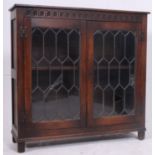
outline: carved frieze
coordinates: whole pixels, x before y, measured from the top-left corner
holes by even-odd
[[[28,8],[30,9],[26,9],[25,15],[28,16],[33,17],[37,17],[42,18],[40,17],[47,18],[54,18],[77,19],[91,20],[102,21],[113,21],[136,22],[141,22],[141,16],[137,14],[138,15],[132,14],[122,13],[116,12],[114,13],[106,11],[92,11],[78,10],[60,9],[46,9],[32,8]]]

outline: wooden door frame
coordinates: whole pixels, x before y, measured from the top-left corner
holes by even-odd
[[[143,63],[138,56],[141,51],[141,43],[139,37],[140,39],[141,29],[141,25],[140,23],[120,22],[108,22],[92,21],[88,21],[87,24],[87,46],[88,50],[87,71],[87,115],[87,126],[89,127],[104,126],[121,124],[125,124],[138,123],[139,120],[138,120],[140,113],[140,109],[141,103],[136,100],[139,98],[139,91],[140,87],[136,85],[140,79],[139,70],[143,70],[141,69],[139,64],[143,64]],[[98,29],[115,30],[120,29],[134,31],[136,31],[136,41],[137,41],[135,66],[135,106],[137,107],[136,110],[135,115],[125,115],[105,117],[97,118],[93,118],[93,66],[94,62],[93,39],[93,33]]]
[[[85,21],[74,20],[56,19],[31,18],[25,17],[24,20],[24,25],[26,29],[26,36],[24,39],[24,80],[25,100],[24,98],[25,104],[25,117],[26,121],[25,124],[26,128],[35,129],[37,132],[37,130],[50,129],[73,128],[78,128],[85,127],[86,125],[86,106],[85,102],[86,82],[86,78],[84,74],[85,74],[86,68],[85,62],[86,54],[86,36]],[[31,74],[31,45],[31,28],[34,26],[47,27],[64,28],[64,29],[77,27],[80,29],[81,33],[81,47],[80,56],[81,54],[79,66],[80,68],[80,92],[79,90],[80,98],[80,120],[68,120],[50,121],[32,122],[31,101],[31,87],[32,83]]]

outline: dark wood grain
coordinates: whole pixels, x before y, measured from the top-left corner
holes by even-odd
[[[24,142],[20,142],[17,144],[18,150],[19,153],[25,152],[25,143]]]
[[[26,37],[25,40],[25,46],[24,44],[25,52],[25,70],[24,68],[25,74],[25,93],[26,113],[26,122],[25,126],[30,127],[37,129],[43,128],[41,129],[56,129],[61,128],[80,127],[85,121],[85,107],[84,98],[85,90],[84,85],[85,87],[84,74],[83,70],[84,71],[83,65],[85,62],[84,60],[85,56],[83,56],[85,53],[84,47],[85,41],[83,41],[83,38],[84,32],[82,23],[79,22],[75,20],[58,20],[36,19],[32,19],[31,22],[29,18],[25,18],[24,22],[26,23],[24,24],[28,29],[27,39]],[[80,125],[79,120],[71,121],[73,120],[59,121],[56,120],[52,122],[39,122],[33,123],[32,120],[31,101],[31,96],[32,92],[31,91],[32,79],[31,70],[32,66],[31,61],[31,53],[30,53],[32,45],[31,44],[31,26],[47,27],[60,28],[67,28],[65,29],[72,28],[79,28],[81,32],[82,30],[81,38],[82,46],[81,50],[80,73],[80,102],[81,115],[80,113],[81,118],[80,119],[81,123]]]
[[[95,22],[89,21],[87,27],[88,31],[87,32],[87,41],[89,54],[88,55],[88,66],[87,71],[88,69],[87,75],[89,76],[89,80],[87,83],[88,87],[87,85],[88,95],[89,93],[87,100],[87,107],[89,108],[88,113],[88,123],[91,127],[92,126],[98,125],[96,126],[110,124],[130,122],[135,122],[137,121],[137,117],[136,115],[132,116],[118,116],[112,117],[114,116],[104,118],[94,119],[93,116],[93,95],[94,97],[93,90],[93,81],[94,79],[92,71],[93,71],[92,69],[94,65],[93,63],[94,61],[94,51],[93,40],[93,36],[96,30],[117,30],[115,29],[122,30],[122,29],[125,30],[134,31],[138,33],[139,33],[139,24],[131,23],[129,23],[131,24],[122,22],[120,23],[115,23],[111,24],[110,22]],[[139,77],[138,73],[136,73],[137,77]],[[138,50],[137,53],[140,53],[140,50]],[[140,46],[140,45],[141,44],[137,45]],[[138,57],[137,58],[138,60]]]
[[[147,12],[104,10],[73,8],[67,8],[43,6],[15,5],[10,9],[11,13],[11,23],[15,23],[13,29],[13,24],[11,24],[11,42],[12,46],[11,50],[12,64],[12,121],[12,130],[13,142],[17,142],[17,148],[18,152],[25,152],[25,143],[29,142],[46,141],[50,141],[59,142],[64,141],[69,142],[75,140],[83,140],[103,138],[105,136],[128,133],[128,132],[137,131],[139,140],[144,139],[145,133],[145,93],[146,71],[146,63],[147,19]],[[32,27],[71,29],[79,29],[81,37],[80,60],[80,120],[61,120],[49,121],[33,122],[32,119],[32,102],[31,104],[32,96],[32,92],[31,88],[32,84],[32,70],[36,70],[36,68],[32,68],[31,56],[32,46]],[[136,71],[135,86],[135,113],[132,115],[124,115],[97,118],[93,118],[93,79],[94,51],[93,38],[94,32],[99,29],[114,30],[125,30],[134,31],[137,39],[135,73]],[[45,67],[38,67],[37,70],[49,70]],[[73,68],[67,67],[63,69],[69,70]],[[56,67],[52,69],[58,70],[60,68]],[[115,66],[110,69],[118,69]],[[126,69],[126,67],[122,67],[122,69]],[[106,69],[103,66],[102,69]]]
[[[94,8],[96,9],[90,8],[92,9],[88,8],[84,8],[72,7],[67,7],[53,6],[38,5],[19,4],[14,4],[9,10],[11,11],[15,9],[16,8],[44,8],[42,9],[47,8],[53,9],[53,8],[57,9],[61,8],[60,9],[62,8],[66,10],[71,9],[79,11],[80,10],[93,11],[91,10],[98,11],[104,11],[115,12],[130,13],[142,13],[147,14],[150,12],[140,11],[134,11],[120,10],[112,10],[104,9],[100,9]]]

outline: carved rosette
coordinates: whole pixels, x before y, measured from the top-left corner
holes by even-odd
[[[37,17],[42,18],[40,17],[47,18],[58,18],[63,19],[61,18],[70,19],[79,19],[88,20],[105,21],[113,21],[130,22],[141,22],[142,20],[141,16],[137,14],[137,15],[131,13],[129,14],[125,13],[121,13],[117,12],[116,13],[112,13],[108,11],[86,11],[76,10],[58,9],[46,9],[32,8],[28,8],[30,9],[26,9],[25,15],[31,17]]]

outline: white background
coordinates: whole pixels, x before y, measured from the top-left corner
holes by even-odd
[[[4,61],[4,72],[3,76],[4,82],[4,121],[3,119],[4,125],[4,155],[16,154],[16,145],[12,143],[11,136],[11,74],[10,65],[11,67],[10,60],[11,60],[10,55],[10,12],[7,10],[15,4],[34,4],[39,5],[60,6],[92,8],[110,9],[121,10],[147,11],[151,12],[151,0],[112,0],[84,0],[52,0],[41,0],[43,1],[31,0],[24,1],[22,0],[4,0],[4,9],[3,13],[4,19],[3,25],[4,24],[3,36],[4,44],[3,42],[4,55],[3,53]],[[151,102],[152,94],[151,89],[152,81],[151,76],[152,67],[151,69],[152,63],[152,56],[151,52],[152,42],[151,37],[152,39],[152,30],[151,13],[148,17],[148,30],[147,53],[147,69],[146,92],[146,129],[147,127],[146,137],[144,141],[139,141],[134,137],[115,139],[100,141],[91,142],[79,143],[60,145],[42,147],[28,148],[26,150],[26,154],[36,154],[40,155],[45,153],[52,155],[62,155],[67,154],[80,155],[78,154],[99,155],[105,153],[108,155],[129,155],[134,154],[151,155]]]

